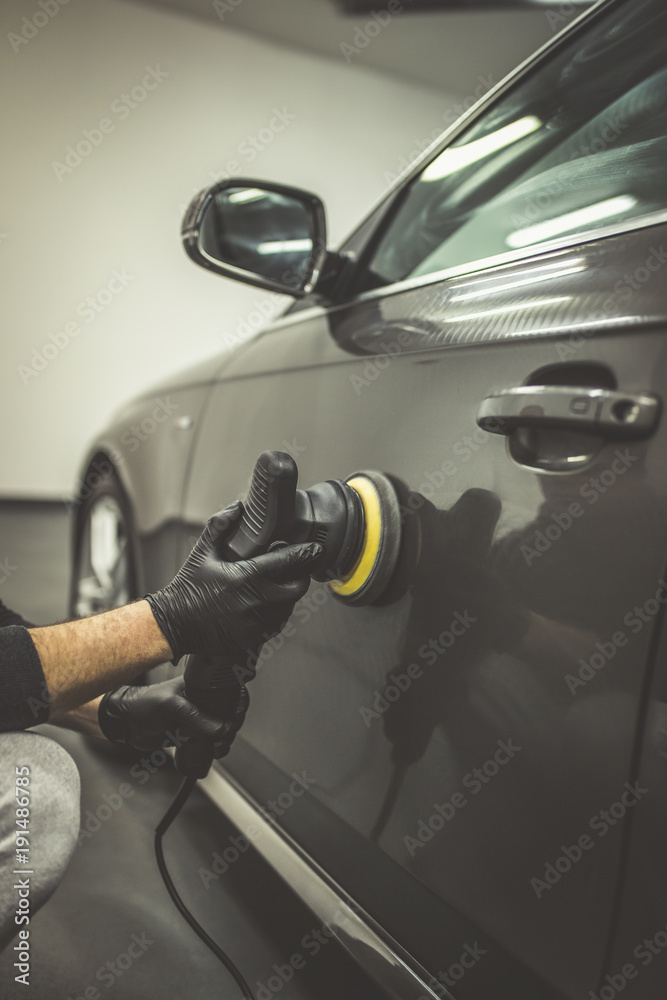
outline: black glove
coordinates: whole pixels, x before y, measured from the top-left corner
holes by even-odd
[[[172,582],[162,590],[146,596],[158,624],[172,649],[174,665],[186,653],[214,656],[221,653],[240,656],[248,650],[255,650],[265,641],[280,632],[292,612],[295,603],[306,594],[309,583],[308,568],[323,551],[317,543],[289,545],[244,561],[227,562],[220,558],[225,539],[230,535],[244,507],[237,502],[210,519],[188,558]]]
[[[184,696],[184,683],[183,676],[154,685],[137,687],[124,686],[106,694],[101,701],[98,711],[98,722],[103,733],[111,742],[121,742],[142,750],[149,750],[182,745],[190,736],[203,737],[212,741],[216,758],[227,754],[234,739],[244,720],[249,702],[248,692],[244,686],[240,690],[239,697],[229,716],[222,720],[203,712]]]

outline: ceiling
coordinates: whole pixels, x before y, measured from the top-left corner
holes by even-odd
[[[482,77],[495,83],[567,23],[564,11],[576,9],[571,3],[550,9],[428,13],[411,13],[404,0],[402,12],[394,14],[382,29],[371,28],[367,36],[364,29],[374,15],[343,16],[334,0],[214,0],[178,0],[120,0],[169,9],[209,21],[212,28],[243,30],[272,41],[320,54],[361,67],[371,68],[442,89],[449,95],[463,97],[475,92]],[[385,0],[379,0],[376,9],[383,13],[387,7]]]

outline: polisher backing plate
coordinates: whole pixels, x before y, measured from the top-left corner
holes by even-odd
[[[384,474],[374,471],[364,471],[355,474],[345,481],[357,493],[363,508],[365,521],[362,548],[355,564],[345,578],[329,583],[333,592],[343,603],[357,605],[369,605],[380,599],[391,581],[398,557],[401,539],[401,521],[399,501],[391,481]]]

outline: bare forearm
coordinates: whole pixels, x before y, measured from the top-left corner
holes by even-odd
[[[150,606],[145,600],[92,617],[62,624],[29,630],[41,662],[51,699],[51,717],[55,722],[65,713],[84,705],[105,692],[129,681],[138,673],[172,658],[172,651],[153,616]]]

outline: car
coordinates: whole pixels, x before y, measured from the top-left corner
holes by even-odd
[[[73,513],[72,614],[85,614],[141,596],[170,580],[210,514],[247,492],[256,457],[270,448],[293,456],[302,488],[373,469],[391,480],[400,509],[401,583],[370,604],[345,603],[322,579],[297,606],[288,633],[265,643],[251,684],[249,714],[231,753],[206,779],[207,791],[389,997],[540,1000],[662,997],[667,959],[667,639],[663,626],[667,601],[667,454],[662,402],[667,390],[667,14],[663,0],[606,0],[586,12],[471,109],[400,180],[337,251],[327,249],[323,203],[312,193],[247,177],[214,184],[194,200],[184,220],[183,241],[189,256],[212,272],[293,296],[289,309],[254,338],[151,389],[120,410],[83,460]]]

